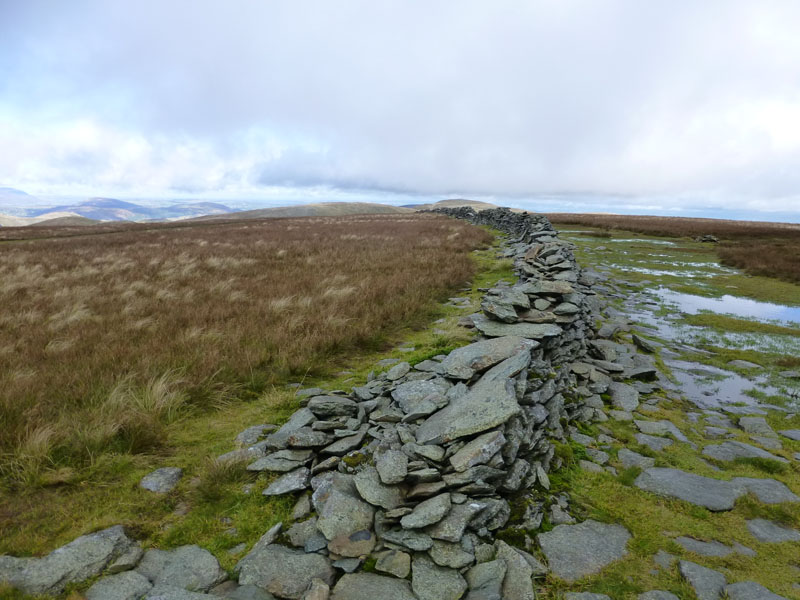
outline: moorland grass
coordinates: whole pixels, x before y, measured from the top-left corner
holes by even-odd
[[[36,239],[3,242],[0,261],[0,480],[7,490],[71,480],[78,470],[90,468],[105,454],[164,451],[166,427],[182,415],[256,397],[273,385],[330,374],[342,355],[381,349],[391,332],[425,322],[436,304],[470,280],[477,267],[470,252],[491,242],[490,233],[462,222],[432,215],[370,216],[288,219],[174,226],[109,226],[83,233],[55,228],[35,231]]]

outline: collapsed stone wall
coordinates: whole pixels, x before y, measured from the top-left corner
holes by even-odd
[[[532,577],[545,574],[547,568],[531,555],[495,539],[495,533],[509,526],[512,497],[547,493],[550,470],[561,465],[553,442],[564,440],[571,422],[605,420],[601,395],[610,389],[612,365],[591,340],[598,304],[592,290],[593,276],[577,265],[571,244],[561,241],[546,217],[500,209],[481,211],[459,208],[437,211],[481,225],[489,225],[509,235],[503,254],[513,262],[517,280],[485,290],[480,309],[466,324],[482,335],[477,342],[415,365],[400,363],[348,392],[308,390],[298,393],[302,405],[281,428],[256,424],[237,437],[240,447],[218,460],[247,460],[249,471],[281,473],[262,493],[266,496],[293,494],[298,497],[291,527],[271,529],[237,565],[238,586],[254,586],[279,598],[326,598],[330,586],[333,599],[357,600],[376,597],[432,599],[501,597],[510,600],[533,598]],[[551,520],[568,519],[564,497],[529,503],[520,522],[511,524],[521,531],[537,530],[547,510]],[[170,564],[169,553],[147,552],[141,563]],[[26,589],[23,563],[15,563],[12,583]],[[152,584],[145,598],[163,592],[163,583],[136,569]],[[192,590],[203,593],[220,582],[216,570],[207,587]]]

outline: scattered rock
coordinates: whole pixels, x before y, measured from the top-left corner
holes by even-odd
[[[718,572],[689,561],[679,561],[679,570],[681,574],[690,584],[693,588],[697,596],[698,600],[719,600],[727,584],[727,581],[724,575]]]
[[[790,541],[793,542],[800,541],[800,532],[777,524],[771,521],[764,519],[759,518],[747,521],[747,527],[751,534],[759,541],[763,543],[778,543]]]
[[[621,410],[630,412],[636,409],[639,405],[639,392],[633,387],[627,384],[616,382],[612,382],[607,389],[610,395],[613,406]]]
[[[196,545],[187,545],[168,551],[153,549],[147,551],[136,569],[140,574],[146,577],[155,586],[172,586],[191,591],[206,591],[223,580],[226,576],[225,572],[220,566],[216,558],[208,551]]]
[[[153,492],[162,494],[170,492],[177,484],[183,474],[183,469],[176,467],[164,467],[156,470],[145,476],[139,483],[139,487]]]
[[[143,596],[151,589],[152,585],[146,577],[134,571],[128,571],[100,579],[87,590],[86,595],[86,600],[137,600]]]
[[[308,479],[311,471],[305,467],[301,467],[282,476],[277,479],[262,492],[265,496],[279,495],[305,490],[308,486]]]
[[[703,541],[688,537],[680,536],[674,541],[687,550],[703,556],[708,556],[723,557],[732,553],[733,549],[717,541]]]
[[[620,525],[603,524],[592,520],[588,520],[576,525],[559,525],[549,532],[537,535],[537,539],[547,559],[550,570],[557,576],[569,582],[574,581],[582,577],[596,573],[609,564],[627,555],[626,545],[631,536],[627,530]]]
[[[412,591],[408,582],[400,579],[368,573],[356,573],[352,574],[346,574],[337,582],[332,591],[331,600],[418,600]]]
[[[729,600],[789,600],[784,597],[773,593],[769,590],[756,582],[748,581],[740,582],[726,586],[725,590],[726,596]]]
[[[696,505],[703,506],[713,511],[723,511],[732,509],[735,501],[741,494],[732,483],[713,479],[670,468],[661,468],[653,467],[642,472],[634,482],[635,487],[660,495],[681,499]]]
[[[622,464],[623,468],[638,467],[642,469],[646,469],[654,466],[655,462],[654,458],[647,457],[622,447],[618,452],[618,458]]]
[[[251,584],[264,589],[281,598],[300,600],[315,578],[319,579],[328,585],[333,583],[334,571],[326,557],[314,553],[308,554],[301,550],[295,550],[274,544],[269,544],[255,553],[251,552],[242,562],[239,572],[239,583],[243,585]]]

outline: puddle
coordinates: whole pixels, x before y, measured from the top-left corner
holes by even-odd
[[[701,271],[691,270],[684,270],[672,268],[668,270],[663,270],[636,266],[613,264],[609,265],[615,269],[623,271],[635,272],[655,276],[669,276],[695,278],[707,278],[711,275],[708,270]],[[705,266],[703,263],[693,265],[700,268]],[[726,269],[716,269],[723,272]]]
[[[676,292],[663,287],[653,290],[662,301],[677,306],[679,311],[694,314],[701,311],[709,311],[719,314],[727,314],[745,318],[778,321],[788,324],[800,325],[800,307],[794,307],[757,301],[746,298],[729,295],[725,295],[719,298],[711,298]]]
[[[645,243],[659,245],[664,245],[673,246],[677,244],[671,241],[661,240],[637,239],[610,239],[609,242],[620,243]]]
[[[780,390],[767,384],[764,377],[755,377],[748,379],[737,374],[711,366],[678,360],[666,361],[685,396],[699,407],[705,409],[722,409],[728,412],[740,412],[745,413],[764,412],[761,408],[782,408],[762,403],[744,393],[749,390],[756,389],[769,395],[780,395]]]

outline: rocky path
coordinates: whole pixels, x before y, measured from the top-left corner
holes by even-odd
[[[454,215],[509,232],[506,255],[513,259],[519,279],[486,290],[479,312],[463,324],[475,330],[476,342],[415,365],[399,362],[371,376],[366,384],[346,391],[306,390],[298,394],[301,406],[281,427],[258,424],[239,434],[236,448],[217,460],[247,462],[249,470],[265,475],[264,497],[292,495],[295,503],[291,521],[267,530],[229,575],[210,552],[196,546],[144,551],[119,526],[83,537],[41,559],[0,557],[0,578],[31,594],[60,594],[69,583],[100,576],[85,592],[88,600],[306,599],[525,600],[537,597],[584,599],[783,598],[755,581],[736,580],[716,565],[725,560],[759,560],[759,549],[775,544],[800,557],[800,525],[773,520],[769,511],[745,520],[750,547],[725,535],[697,537],[690,531],[664,531],[662,547],[655,548],[640,522],[619,510],[592,511],[584,490],[622,490],[642,506],[703,510],[706,521],[739,512],[745,499],[751,506],[794,507],[800,499],[779,477],[729,477],[718,465],[744,458],[796,470],[797,427],[774,429],[764,417],[743,415],[740,407],[688,410],[681,388],[668,378],[658,357],[668,352],[620,313],[607,309],[607,301],[628,292],[599,273],[578,267],[571,249],[541,217],[497,211],[454,210]],[[622,565],[654,570],[666,589],[624,587],[603,579]],[[169,489],[181,475],[178,469],[163,469],[142,481],[155,494]]]

